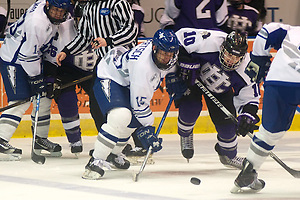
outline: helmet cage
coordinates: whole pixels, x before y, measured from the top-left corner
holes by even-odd
[[[244,58],[248,48],[247,39],[247,34],[243,33],[238,33],[234,31],[228,35],[223,43],[222,43],[220,52],[219,57],[220,62],[223,69],[227,71],[232,71],[237,69]],[[237,61],[237,57],[239,58]]]

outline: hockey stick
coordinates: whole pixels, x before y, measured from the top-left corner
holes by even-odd
[[[37,155],[35,152],[35,148],[34,150],[36,136],[37,130],[37,125],[38,121],[39,111],[40,102],[41,94],[38,94],[36,100],[36,105],[35,118],[33,134],[32,144],[31,157],[31,158],[35,163],[40,164],[44,164],[45,162],[45,157],[40,155]]]
[[[156,132],[155,135],[156,136],[158,136],[166,118],[172,103],[174,98],[175,94],[172,94],[170,97],[169,103],[168,104],[163,115]],[[138,180],[139,175],[142,173],[145,167],[150,155],[152,151],[152,147],[151,145],[148,149],[146,156],[144,160],[138,173],[134,173],[133,178],[134,182],[137,182]]]
[[[214,96],[199,80],[196,80],[195,83],[210,100],[215,103],[216,106],[221,109],[224,113],[228,117],[236,124],[238,123],[238,121],[232,113]],[[279,158],[278,158],[271,150],[269,154],[271,158],[272,158],[295,178],[300,178],[300,171],[296,170],[293,169],[288,166]],[[246,134],[252,139],[252,137],[253,137],[251,133]]]
[[[59,86],[55,89],[57,89],[61,90],[77,84],[85,81],[91,79],[93,75],[89,75],[87,76],[86,76],[82,78],[75,80],[69,83],[64,84],[66,85]],[[1,108],[0,107],[0,112],[2,112],[11,108],[18,106],[27,102],[31,100],[31,97],[25,99],[9,105],[5,107]]]

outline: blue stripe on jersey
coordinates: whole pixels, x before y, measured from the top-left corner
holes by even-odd
[[[8,114],[2,114],[0,117],[1,118],[5,118],[12,119],[19,122],[21,121],[21,118],[17,116]]]
[[[263,141],[258,138],[254,135],[253,138],[253,142],[256,143],[256,144],[264,149],[269,151],[273,149],[274,148],[274,144],[273,146],[269,145]]]

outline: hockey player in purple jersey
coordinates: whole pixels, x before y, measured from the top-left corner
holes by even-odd
[[[246,35],[233,32],[228,35],[225,32],[201,29],[183,28],[176,32],[176,34],[182,46],[180,49],[178,62],[181,68],[181,75],[186,81],[189,86],[189,91],[180,99],[175,102],[179,108],[178,125],[178,131],[181,141],[181,148],[183,156],[187,159],[191,159],[194,155],[193,134],[193,129],[202,109],[202,92],[195,83],[196,78],[202,82],[231,113],[235,115],[238,113],[238,127],[208,98],[204,95],[210,116],[215,126],[217,133],[217,141],[215,148],[219,156],[221,163],[227,166],[241,169],[244,158],[237,156],[237,134],[248,132],[253,132],[255,125],[259,120],[257,114],[258,106],[260,97],[257,84],[251,83],[250,78],[243,72],[250,59],[247,50],[247,44]]]
[[[19,20],[14,23],[8,28],[4,42],[0,50],[0,61],[1,73],[4,83],[9,105],[28,98],[34,95],[45,93],[45,86],[44,77],[42,73],[42,56],[49,48],[61,23],[66,20],[68,13],[68,8],[70,4],[69,0],[41,0],[34,3]],[[10,158],[20,159],[23,150],[13,147],[8,143],[19,124],[25,112],[29,107],[32,102],[28,102],[14,107],[3,112],[0,118],[0,152],[14,156]],[[36,137],[34,147],[37,150],[46,150],[52,152],[61,152],[61,146],[48,140],[48,132],[39,132]],[[49,107],[41,107],[39,113],[48,112]],[[41,103],[48,99],[45,97],[41,97]],[[34,120],[35,115],[33,110],[32,119]]]
[[[241,193],[245,191],[254,192],[260,191],[265,185],[264,181],[257,178],[258,175],[256,171],[259,169],[277,143],[285,134],[290,127],[292,123],[297,107],[300,103],[300,40],[299,36],[300,32],[300,26],[293,26],[277,23],[271,23],[263,26],[256,38],[253,45],[253,50],[251,56],[251,64],[246,68],[246,72],[253,81],[260,82],[265,78],[264,87],[264,95],[262,113],[262,123],[259,128],[259,132],[255,134],[252,140],[245,160],[243,164],[243,168],[234,182],[235,186],[231,191],[233,193]],[[270,60],[271,56],[270,51],[273,48],[278,50],[275,57],[270,66]],[[267,75],[265,79],[266,72]]]
[[[249,36],[256,36],[261,27],[261,23],[258,19],[259,13],[256,9],[244,4],[244,0],[230,0],[231,5],[228,6],[228,15],[229,17],[226,23],[225,29],[222,29],[226,32],[229,33],[234,30],[238,31],[243,32],[247,31]]]
[[[191,28],[199,28],[208,29],[220,27],[225,24],[228,17],[227,4],[227,0],[165,0],[165,7],[164,16],[161,20],[161,24],[166,24],[170,23],[169,20],[173,20],[175,24],[172,29],[176,31],[182,28],[188,27]],[[164,25],[161,26],[164,27]]]

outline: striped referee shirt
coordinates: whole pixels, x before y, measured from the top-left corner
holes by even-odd
[[[108,51],[114,47],[120,45],[125,47],[129,49],[136,45],[136,39],[138,32],[138,30],[134,22],[134,17],[133,12],[129,3],[125,0],[100,0],[96,1],[88,2],[84,8],[82,17],[79,22],[78,27],[78,33],[76,37],[68,44],[67,44],[63,50],[67,54],[71,54],[75,55],[85,50],[90,44],[94,39],[100,37],[105,39],[107,43],[107,47],[101,47],[96,50],[96,54],[102,59]]]

